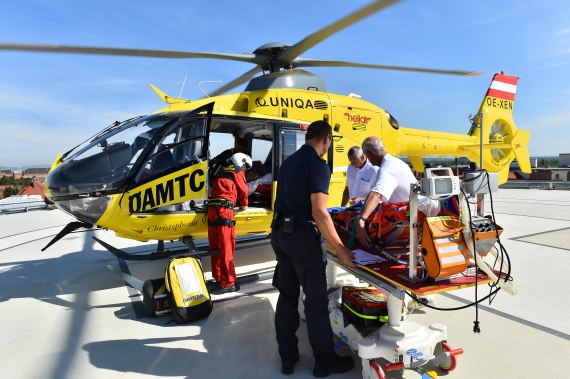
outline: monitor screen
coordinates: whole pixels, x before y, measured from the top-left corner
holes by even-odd
[[[443,178],[435,178],[434,180],[435,192],[436,195],[451,194],[453,189],[452,184],[451,178],[447,177]]]

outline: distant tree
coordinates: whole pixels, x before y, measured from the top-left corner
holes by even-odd
[[[5,177],[0,178],[0,185],[15,185],[16,183],[15,179],[13,177],[7,176],[3,176]]]
[[[25,178],[15,179],[12,177],[4,177],[0,178],[0,185],[5,185],[18,186],[22,187],[23,186],[28,186],[32,185],[33,180],[30,178]]]
[[[538,160],[538,167],[543,168],[550,168],[554,167],[554,168],[558,167],[558,165],[559,161],[556,159],[546,159],[542,158]]]
[[[19,189],[15,187],[6,187],[3,192],[4,194],[4,198],[11,197],[9,196],[17,195],[19,191]]]

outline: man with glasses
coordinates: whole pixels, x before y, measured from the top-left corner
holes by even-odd
[[[347,153],[350,164],[347,169],[346,180],[346,185],[342,199],[341,206],[346,206],[347,202],[351,206],[357,205],[362,200],[366,199],[376,181],[378,167],[373,165],[363,152],[359,146],[352,146]]]

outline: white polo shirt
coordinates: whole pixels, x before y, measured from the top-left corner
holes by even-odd
[[[410,189],[410,185],[417,182],[417,181],[408,165],[400,159],[392,156],[390,154],[386,154],[383,159],[377,173],[376,182],[371,190],[371,191],[379,193],[382,195],[382,201],[387,201],[391,203],[405,201],[409,201]]]
[[[367,159],[365,164],[360,168],[356,168],[351,165],[348,166],[347,171],[346,185],[348,188],[349,194],[349,198],[353,199],[356,198],[365,198],[370,192],[376,181],[378,167],[371,164],[369,160]]]

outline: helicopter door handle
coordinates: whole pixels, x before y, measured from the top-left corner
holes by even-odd
[[[252,217],[246,217],[246,221],[252,220]]]
[[[339,141],[345,137],[341,135],[335,135],[337,136],[333,136],[333,140],[336,142],[337,141]]]

